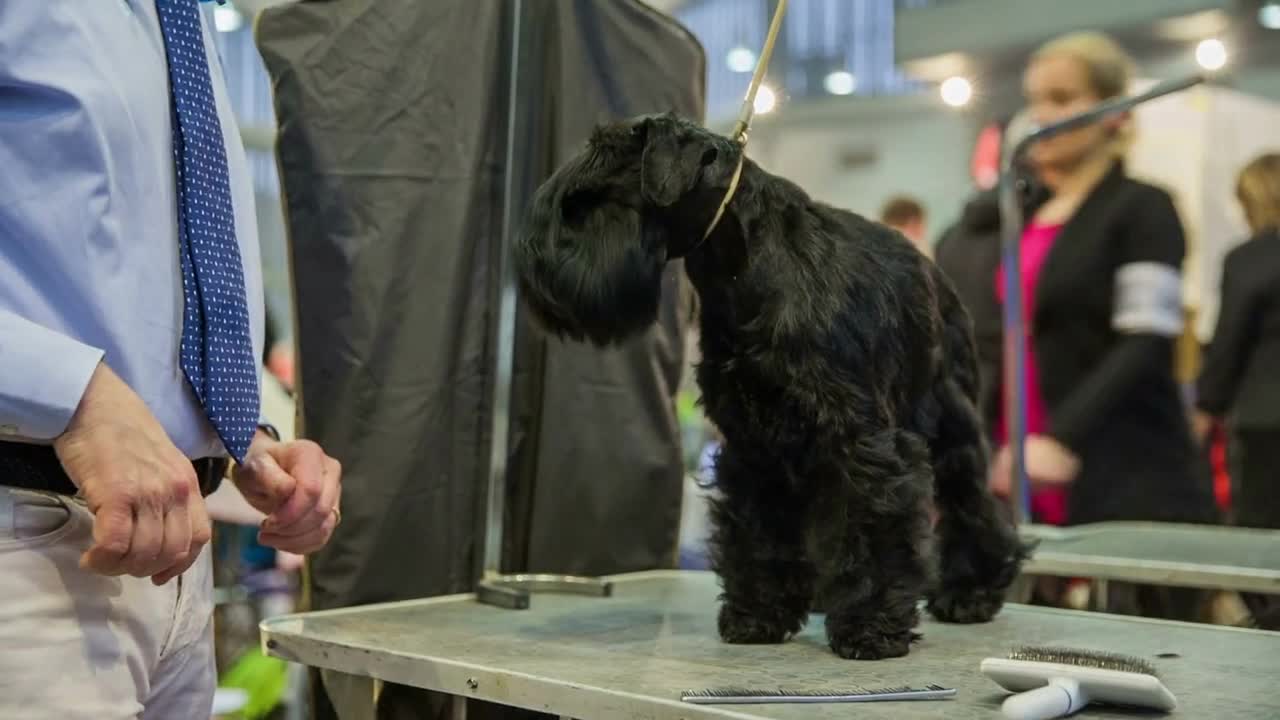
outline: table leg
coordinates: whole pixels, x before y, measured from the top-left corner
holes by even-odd
[[[450,720],[467,720],[468,700],[467,696],[456,695],[451,697],[451,711]]]
[[[1093,606],[1095,611],[1102,612],[1107,612],[1108,604],[1108,581],[1104,578],[1094,578],[1091,583],[1093,599]]]

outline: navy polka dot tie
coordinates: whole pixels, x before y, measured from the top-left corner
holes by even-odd
[[[173,136],[177,177],[184,304],[180,365],[231,457],[242,461],[256,430],[259,410],[258,369],[252,346],[243,269],[235,229],[224,141],[214,99],[197,0],[155,0],[167,54],[174,119]]]

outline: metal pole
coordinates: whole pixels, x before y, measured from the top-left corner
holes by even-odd
[[[512,0],[510,78],[505,164],[506,172],[500,245],[494,261],[498,264],[499,290],[495,353],[495,375],[492,400],[493,416],[489,468],[483,574],[485,578],[499,575],[504,539],[505,505],[507,489],[507,465],[509,449],[510,406],[515,337],[516,290],[512,268],[508,258],[517,226],[516,212],[517,146],[516,139],[519,116],[518,96],[519,82],[521,26],[524,0]]]
[[[1025,470],[1024,440],[1026,435],[1025,420],[1026,393],[1023,345],[1026,332],[1023,311],[1020,258],[1021,254],[1020,241],[1023,225],[1022,211],[1017,189],[1017,180],[1014,171],[1023,144],[1019,144],[1005,161],[999,187],[1005,298],[1003,306],[1004,333],[1003,340],[1005,403],[1005,423],[1012,462],[1012,475],[1010,484],[1011,502],[1015,520],[1018,525],[1026,523],[1030,515],[1029,502],[1029,486]]]
[[[1005,296],[1003,317],[1004,353],[1005,415],[1012,458],[1011,499],[1017,524],[1025,523],[1030,514],[1028,479],[1026,475],[1024,449],[1026,433],[1025,421],[1026,393],[1024,360],[1022,345],[1027,333],[1022,304],[1021,281],[1021,237],[1024,222],[1014,171],[1029,148],[1036,143],[1065,132],[1095,123],[1111,116],[1127,112],[1138,105],[1170,94],[1188,89],[1207,80],[1206,76],[1199,75],[1164,82],[1139,95],[1110,100],[1069,118],[1037,129],[1018,142],[1003,161],[999,192]]]
[[[597,597],[611,597],[613,584],[607,579],[551,574],[502,574],[501,564],[504,540],[505,504],[507,493],[511,387],[513,373],[517,288],[509,256],[516,239],[528,189],[528,144],[516,142],[528,104],[523,102],[526,92],[520,81],[523,32],[537,29],[526,18],[524,0],[513,0],[512,9],[509,108],[507,132],[505,194],[503,206],[502,237],[497,256],[500,283],[495,341],[495,375],[493,393],[493,410],[482,577],[476,588],[478,602],[513,609],[527,609],[530,605],[530,594],[537,592],[569,593]],[[539,6],[535,3],[529,3],[530,13]],[[527,91],[536,92],[532,85]]]

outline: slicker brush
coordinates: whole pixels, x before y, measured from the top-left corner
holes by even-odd
[[[1177,706],[1176,698],[1163,684],[1152,664],[1140,658],[1115,653],[1060,647],[1023,647],[1015,649],[1007,658],[989,658],[982,661],[981,671],[1000,686],[1014,693],[1002,705],[1003,715],[1011,720],[1049,720],[1068,716],[1093,703],[1099,703],[1171,711]]]

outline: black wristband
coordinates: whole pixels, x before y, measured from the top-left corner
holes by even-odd
[[[274,440],[278,442],[281,440],[279,432],[273,425],[266,423],[259,423],[257,427],[270,436]]]

